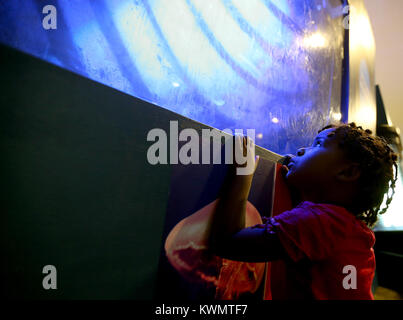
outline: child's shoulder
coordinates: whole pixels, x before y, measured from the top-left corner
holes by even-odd
[[[351,247],[354,245],[368,249],[373,247],[375,240],[373,232],[361,221],[360,221],[351,213],[346,208],[330,204],[316,203],[306,201],[301,203],[290,211],[286,211],[272,218],[280,239],[285,247],[289,246],[298,248],[313,260],[327,257],[337,248],[347,241]]]
[[[303,211],[310,213],[319,217],[322,216],[343,217],[353,221],[358,220],[354,214],[344,207],[339,205],[332,204],[326,203],[316,203],[309,201],[304,201],[299,204],[292,210]]]
[[[327,225],[337,228],[343,229],[344,232],[353,232],[358,229],[371,233],[372,232],[364,222],[360,220],[352,213],[342,206],[324,203],[316,203],[308,201],[305,201],[300,203],[294,208],[275,217],[275,220],[282,220],[292,224],[311,223],[319,227],[323,227]]]

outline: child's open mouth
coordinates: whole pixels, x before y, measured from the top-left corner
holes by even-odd
[[[287,155],[285,160],[283,164],[283,168],[282,169],[284,174],[287,174],[290,169],[294,166],[294,163],[292,159],[294,157],[291,155]]]

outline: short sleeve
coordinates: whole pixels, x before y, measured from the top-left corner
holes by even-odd
[[[274,230],[278,236],[285,250],[291,259],[296,262],[307,257],[310,260],[319,260],[326,259],[331,253],[334,246],[334,228],[332,218],[325,212],[312,205],[304,203],[304,205],[300,206],[276,216],[270,219],[271,226],[269,228]]]

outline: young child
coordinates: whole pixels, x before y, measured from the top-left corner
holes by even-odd
[[[353,124],[331,125],[320,130],[311,147],[299,149],[296,156],[289,157],[289,162],[284,168],[285,177],[293,196],[296,206],[291,210],[267,219],[265,224],[244,229],[245,217],[245,209],[251,185],[253,174],[246,176],[231,174],[231,181],[219,200],[211,222],[209,244],[213,253],[228,259],[253,262],[272,261],[271,280],[272,299],[373,299],[371,286],[375,270],[375,260],[373,248],[375,237],[370,228],[376,223],[378,215],[385,212],[392,199],[397,175],[397,156],[383,139],[373,136],[370,130],[365,130]],[[242,136],[244,152],[247,146],[254,148],[253,141]],[[386,208],[380,208],[386,193]]]

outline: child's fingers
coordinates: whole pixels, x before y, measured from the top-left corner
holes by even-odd
[[[234,139],[235,139],[234,148],[236,148],[238,150],[243,150],[243,136],[239,135],[240,134],[235,134]]]
[[[234,163],[237,165],[241,165],[245,163],[238,163],[238,161],[243,160],[240,156],[242,155],[243,157],[244,153],[244,141],[243,143],[244,138],[243,136],[239,134],[235,134],[234,139]]]
[[[247,156],[248,147],[248,143],[249,145],[251,144],[249,140],[248,142],[249,138],[248,136],[244,136],[243,139],[243,156]]]
[[[255,171],[258,165],[259,159],[260,161],[260,156],[256,155],[258,156],[255,156]]]
[[[234,137],[234,153],[235,159],[234,163],[236,167],[240,168],[240,170],[237,170],[237,174],[244,175],[249,175],[254,173],[257,167],[259,159],[259,156],[255,156],[255,145],[253,139],[248,136],[244,136],[240,134],[235,134]]]

